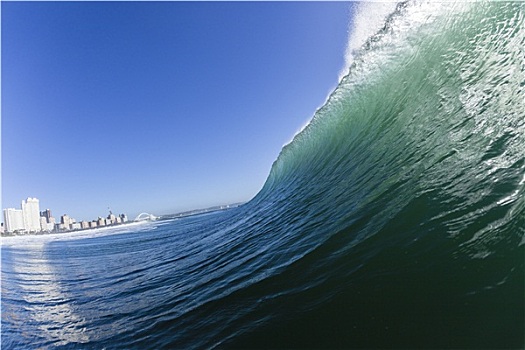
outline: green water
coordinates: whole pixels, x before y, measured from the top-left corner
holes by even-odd
[[[334,291],[329,301],[300,319],[262,332],[247,344],[347,347],[391,346],[412,347],[522,347],[524,326],[525,142],[525,6],[518,2],[493,2],[454,4],[408,3],[400,4],[381,32],[371,38],[355,60],[348,74],[305,130],[283,149],[263,190],[256,199],[277,208],[281,217],[301,215],[308,224],[298,228],[297,235],[319,235],[328,239],[313,253],[311,270],[303,278],[326,276],[326,280],[311,294],[310,304],[326,290]]]

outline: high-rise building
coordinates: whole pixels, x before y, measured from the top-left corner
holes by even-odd
[[[37,198],[28,198],[22,201],[22,208],[25,230],[31,232],[37,232],[41,230],[40,220],[39,201]]]
[[[46,210],[40,212],[40,216],[46,218],[47,223],[51,223],[52,214],[50,209],[46,209]]]
[[[25,231],[25,228],[23,211],[19,209],[9,208],[4,209],[4,216],[5,230],[6,232]]]

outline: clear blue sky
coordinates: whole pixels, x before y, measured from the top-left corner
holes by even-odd
[[[343,66],[352,4],[341,2],[111,2],[2,2],[2,57],[2,207],[18,207],[27,196],[39,198],[41,209],[50,208],[56,218],[66,213],[80,221],[107,214],[108,205],[114,212],[135,215],[143,211],[162,214],[249,200],[260,190],[283,145],[310,119],[336,85]]]

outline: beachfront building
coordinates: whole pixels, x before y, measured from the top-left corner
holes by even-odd
[[[25,231],[24,218],[23,211],[20,209],[8,208],[4,210],[4,216],[5,232],[18,232]]]
[[[55,223],[54,219],[52,222],[47,222],[47,220],[43,217],[40,218],[41,224],[41,230],[43,231],[50,232],[54,231],[55,227]]]
[[[46,231],[49,232],[54,231],[56,222],[55,218],[52,215],[50,209],[46,209],[45,211],[41,211],[40,214],[40,222],[42,231]]]
[[[110,213],[107,218],[106,222],[107,224],[109,220],[109,225],[115,224],[116,222],[116,216],[114,214]]]
[[[79,230],[83,227],[81,227],[81,223],[73,222],[75,223],[71,223],[69,229],[72,230]]]
[[[39,202],[38,198],[27,198],[27,200],[23,200],[21,205],[23,214],[24,226],[25,230],[29,232],[39,232],[41,229],[40,219]]]
[[[71,218],[66,214],[65,214],[61,216],[61,220],[60,223],[67,227],[71,224]]]
[[[46,218],[41,216],[40,219],[40,225],[41,231],[47,231],[47,227],[48,223]]]
[[[50,209],[46,209],[46,210],[40,212],[40,216],[46,218],[47,223],[50,223],[53,218]]]
[[[99,216],[97,223],[98,226],[101,227],[106,226],[106,222],[105,219],[104,219],[100,217]]]

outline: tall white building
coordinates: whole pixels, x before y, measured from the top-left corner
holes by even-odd
[[[36,198],[28,198],[22,201],[22,207],[24,222],[25,227],[26,231],[33,232],[37,232],[41,230],[40,219],[39,200]]]
[[[41,216],[40,219],[40,223],[41,231],[52,231],[54,227],[54,223],[49,223],[47,222],[47,218],[43,216]]]
[[[19,209],[9,208],[4,209],[4,215],[5,231],[8,232],[22,231],[25,230],[24,218],[23,211]]]

